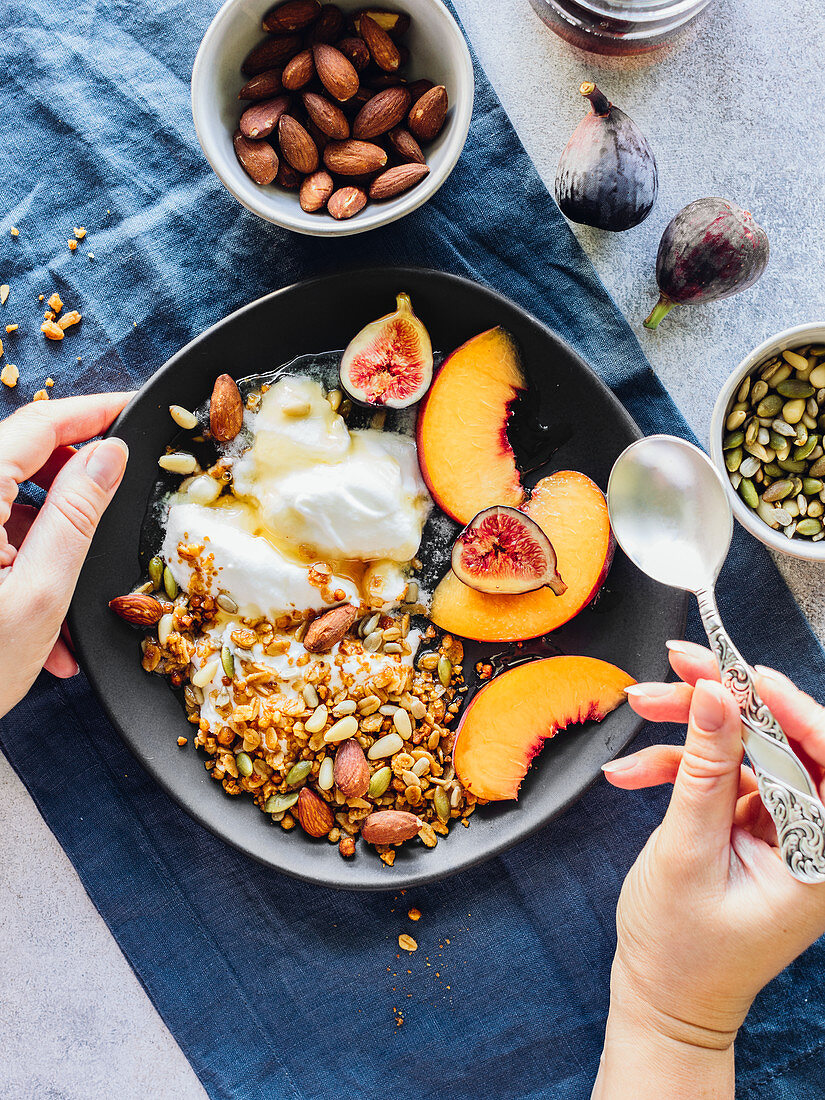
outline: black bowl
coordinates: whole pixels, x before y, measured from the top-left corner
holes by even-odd
[[[562,339],[503,297],[466,279],[422,269],[379,269],[320,278],[273,293],[232,314],[182,349],[148,381],[111,429],[131,447],[125,480],[103,519],[78,585],[69,618],[77,654],[110,719],[141,764],[188,813],[219,837],[275,869],[324,886],[363,889],[396,889],[442,878],[503,851],[566,810],[600,774],[600,767],[637,734],[642,721],[625,705],[600,722],[573,728],[547,744],[527,776],[518,803],[490,804],[475,811],[468,828],[456,827],[430,851],[417,842],[403,846],[390,870],[363,841],[354,860],[344,862],[329,841],[311,839],[298,828],[286,833],[244,797],[229,798],[204,769],[202,756],[190,745],[180,750],[175,738],[192,733],[179,700],[161,677],[145,675],[139,664],[138,634],[109,611],[106,601],[130,589],[139,575],[138,551],[145,508],[158,474],[157,459],[176,432],[166,408],[175,402],[192,408],[208,398],[215,376],[226,371],[238,377],[262,373],[301,354],[343,347],[364,323],[390,310],[397,290],[408,290],[436,348],[448,352],[482,330],[500,324],[513,333],[522,350],[531,395],[514,416],[517,450],[541,452],[532,445],[549,437],[557,449],[535,474],[568,468],[584,471],[604,488],[614,460],[641,433],[612,393]],[[600,599],[537,648],[539,652],[586,654],[618,664],[639,680],[663,679],[667,669],[664,641],[683,632],[686,597],[649,581],[618,552]],[[468,647],[466,669],[481,655],[492,656],[503,647]]]

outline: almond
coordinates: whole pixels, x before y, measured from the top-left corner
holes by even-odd
[[[329,44],[336,42],[342,35],[345,23],[343,14],[337,6],[330,4],[324,4],[319,18],[310,31],[307,41],[310,46],[318,43]]]
[[[268,137],[278,124],[280,118],[289,105],[289,96],[282,95],[275,98],[255,103],[246,109],[241,116],[239,124],[241,132],[244,137],[254,140]]]
[[[281,150],[286,161],[301,175],[311,174],[318,168],[319,160],[318,151],[311,137],[303,126],[295,119],[288,115],[282,115],[278,125],[278,134]]]
[[[341,108],[333,104],[317,93],[307,92],[302,97],[304,106],[311,121],[327,136],[337,140],[342,140],[350,137],[350,130],[349,123]]]
[[[440,131],[444,123],[448,107],[448,99],[446,90],[443,85],[438,85],[425,92],[414,104],[408,115],[408,127],[415,137],[421,141],[429,141],[435,138]]]
[[[163,607],[159,600],[150,595],[133,593],[114,598],[109,603],[109,607],[120,617],[131,624],[148,627],[158,623],[163,614]]]
[[[324,837],[334,825],[334,819],[332,811],[328,804],[318,795],[308,787],[303,787],[300,792],[295,809],[300,824],[306,833],[314,837]]]
[[[263,185],[272,183],[275,178],[279,168],[279,159],[274,149],[268,142],[249,140],[238,130],[233,137],[233,144],[237,158],[243,168],[256,184]]]
[[[396,12],[372,9],[365,9],[356,15],[353,21],[356,31],[360,32],[360,19],[363,14],[367,15],[384,30],[394,38],[402,37],[409,29],[411,20],[409,15],[403,12]]]
[[[300,186],[299,199],[301,207],[305,212],[317,212],[325,207],[334,190],[334,183],[332,178],[325,170],[320,170],[306,177]]]
[[[292,58],[285,66],[282,77],[284,88],[290,91],[298,90],[310,82],[316,73],[311,51],[303,50]]]
[[[385,200],[396,196],[412,188],[429,174],[428,165],[410,162],[392,168],[382,173],[375,178],[369,188],[369,197],[375,200]]]
[[[352,64],[356,71],[360,73],[366,69],[370,61],[370,54],[365,42],[359,37],[348,37],[340,40],[336,46]]]
[[[411,99],[408,91],[402,87],[391,87],[379,92],[368,101],[360,110],[353,123],[352,134],[355,139],[369,139],[384,134],[401,123],[409,110]]]
[[[353,140],[331,142],[324,151],[324,162],[329,170],[340,175],[353,176],[367,175],[384,167],[387,162],[387,153],[379,146],[368,142]]]
[[[375,64],[385,72],[395,72],[401,65],[401,56],[399,50],[387,32],[375,20],[364,12],[359,19],[359,33],[366,43]]]
[[[276,183],[281,187],[287,190],[298,190],[303,177],[290,165],[282,158],[276,178]]]
[[[328,651],[341,640],[358,617],[358,609],[349,603],[334,608],[315,618],[310,624],[304,636],[304,647],[308,652],[315,653]]]
[[[427,79],[420,79],[411,83],[407,86],[411,96],[412,103],[415,103],[424,94],[435,86],[433,82]]]
[[[272,69],[251,78],[242,88],[237,97],[241,100],[251,100],[255,101],[272,98],[280,93],[283,89],[280,69]]]
[[[415,138],[404,127],[396,127],[388,133],[387,139],[398,157],[405,162],[425,163],[424,155]]]
[[[241,71],[246,76],[253,76],[282,66],[302,48],[302,38],[297,35],[287,35],[266,40],[253,49],[242,64]]]
[[[348,100],[355,94],[359,86],[359,76],[351,62],[338,50],[327,44],[318,44],[313,47],[313,56],[317,73],[321,82],[334,98],[341,102]]]
[[[328,213],[337,220],[348,219],[361,211],[367,203],[367,193],[360,188],[352,186],[346,186],[335,191],[328,201],[327,206]]]
[[[321,13],[321,5],[319,0],[285,0],[267,13],[264,17],[262,25],[264,31],[277,34],[289,34],[303,30],[314,22]]]
[[[243,401],[237,383],[227,374],[221,374],[215,381],[210,403],[210,430],[214,439],[221,442],[227,442],[235,438],[240,431],[243,423]]]
[[[334,764],[334,783],[347,798],[360,797],[368,791],[370,780],[370,770],[362,747],[353,737],[342,743],[336,753]]]
[[[401,843],[416,836],[422,824],[421,820],[415,815],[405,811],[386,810],[370,813],[363,822],[362,831],[363,839],[372,845],[389,845]]]

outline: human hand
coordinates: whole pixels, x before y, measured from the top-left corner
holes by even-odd
[[[689,643],[670,643],[671,663],[682,683],[636,685],[627,690],[632,709],[651,721],[688,722],[685,747],[656,745],[604,766],[609,782],[627,790],[674,783],[673,796],[662,824],[653,833],[624,882],[617,913],[618,942],[612,977],[611,1010],[602,1069],[594,1096],[622,1096],[621,1090],[603,1083],[611,1073],[616,1080],[616,1049],[642,1034],[655,1035],[653,1064],[671,1062],[673,1076],[652,1086],[668,1097],[733,1095],[732,1041],[758,991],[825,931],[825,886],[805,885],[791,877],[780,857],[773,821],[762,805],[753,771],[742,766],[741,720],[734,698],[721,687],[716,662],[708,649]],[[756,685],[825,796],[825,711],[781,674],[758,667]],[[619,1062],[626,1068],[626,1048]]]
[[[77,453],[70,444],[83,442],[105,431],[130,399],[129,392],[60,399],[28,404],[0,423],[0,634],[5,652],[14,653],[14,661],[6,661],[0,688],[0,718],[23,698],[43,667],[59,677],[68,677],[77,673],[77,664],[60,630],[82,565],[98,523],[122,479],[128,454],[126,444],[115,438],[94,442]],[[19,485],[30,479],[49,491],[40,511],[15,503]]]

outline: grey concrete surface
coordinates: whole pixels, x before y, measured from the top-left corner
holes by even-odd
[[[656,152],[660,170],[660,200],[647,222],[625,234],[611,235],[576,227],[577,234],[611,293],[630,320],[652,364],[704,442],[713,399],[724,377],[751,348],[777,330],[809,319],[825,319],[825,193],[822,180],[825,140],[815,94],[823,89],[821,54],[825,17],[817,0],[716,0],[701,24],[677,48],[652,60],[619,62],[583,54],[568,48],[538,21],[527,0],[454,0],[471,39],[540,173],[551,188],[558,155],[584,112],[577,85],[592,78],[644,129]],[[206,1095],[86,895],[72,867],[8,765],[0,758],[0,1095],[3,1100],[195,1100]],[[674,311],[656,334],[646,332],[640,323],[655,300],[653,263],[661,230],[682,204],[705,195],[721,195],[751,209],[771,237],[772,259],[763,280],[747,293],[714,306]],[[825,639],[825,600],[821,595],[822,569],[784,560],[780,566],[819,636]]]

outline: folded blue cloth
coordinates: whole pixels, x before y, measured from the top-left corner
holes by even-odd
[[[668,791],[629,795],[600,783],[558,821],[507,854],[439,885],[395,894],[355,895],[313,888],[270,872],[204,832],[147,778],[121,744],[82,677],[62,683],[43,675],[30,695],[2,724],[2,745],[150,996],[213,1099],[364,1097],[587,1100],[595,1076],[607,1006],[616,899],[626,870],[663,813]],[[213,12],[211,4],[35,3],[9,0],[0,11],[0,160],[5,196],[0,232],[0,281],[13,285],[4,316],[22,324],[6,351],[23,376],[18,390],[0,395],[0,414],[10,410],[54,377],[54,395],[138,385],[191,337],[253,297],[307,276],[347,266],[414,262],[466,275],[500,289],[564,336],[615,390],[645,432],[690,432],[652,373],[638,345],[547,194],[482,71],[476,67],[476,109],[466,150],[449,181],[429,204],[396,225],[338,243],[298,237],[268,226],[240,208],[209,171],[194,137],[187,92],[192,59]],[[738,1097],[762,1100],[820,1100],[825,1038],[825,946],[818,944],[759,996],[738,1044]],[[748,658],[782,667],[815,693],[823,679],[823,654],[763,548],[739,531],[719,590],[723,617]],[[57,346],[40,340],[38,296],[56,289],[84,323]],[[396,940],[412,904],[424,914],[414,929],[420,950],[400,958]],[[680,731],[647,727],[637,745],[679,737]],[[75,224],[90,230],[74,254],[65,245]]]

